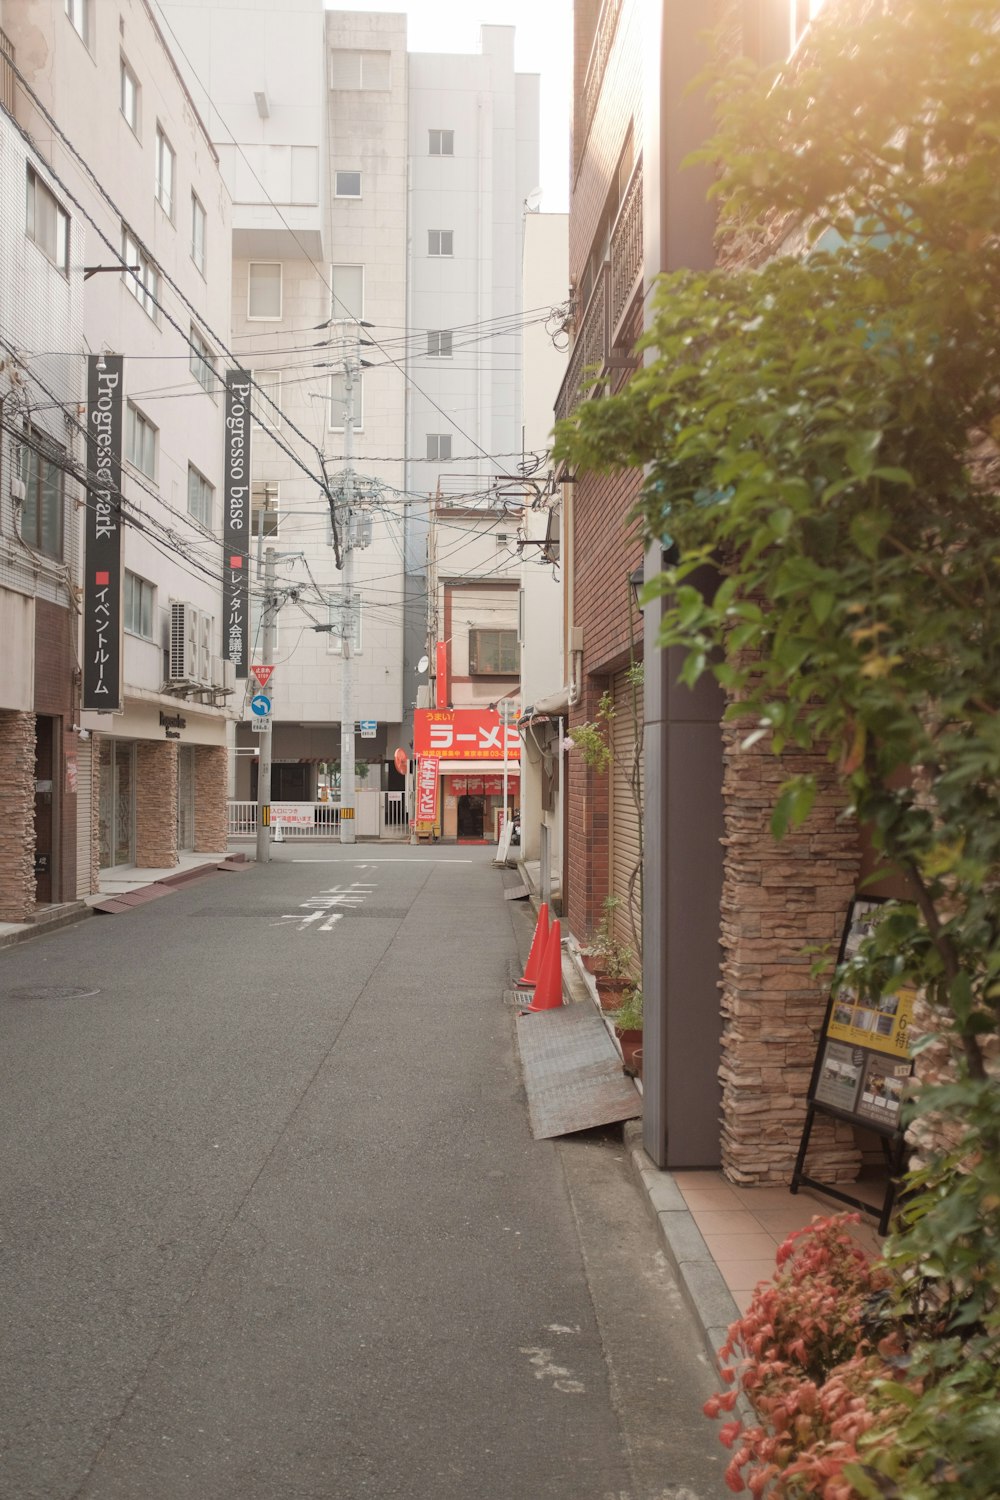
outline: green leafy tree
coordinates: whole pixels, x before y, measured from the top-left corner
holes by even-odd
[[[869,829],[886,862],[905,875],[913,900],[896,904],[864,948],[855,975],[877,992],[914,984],[927,997],[954,1058],[951,1078],[922,1088],[915,1110],[934,1117],[941,1146],[918,1174],[887,1257],[899,1289],[893,1313],[905,1335],[891,1400],[905,1387],[908,1419],[830,1494],[899,1497],[995,1497],[1000,1466],[1000,1094],[994,1065],[1000,1022],[1000,62],[1000,15],[983,0],[843,0],[829,4],[799,55],[777,80],[739,62],[717,84],[719,133],[699,158],[716,164],[725,269],[664,277],[657,292],[647,363],[618,396],[584,402],[557,431],[557,455],[584,469],[647,468],[640,510],[648,538],[670,540],[676,561],[651,588],[665,598],[660,645],[684,648],[683,681],[713,672],[729,694],[731,716],[746,723],[746,743],[825,749],[839,776],[846,808]],[[808,775],[785,781],[771,823],[776,837],[809,816],[816,787]],[[709,560],[718,568],[719,586],[706,597],[690,580]]]

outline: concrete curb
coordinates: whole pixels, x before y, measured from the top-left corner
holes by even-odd
[[[643,1149],[641,1122],[627,1122],[624,1127],[624,1144],[634,1173],[650,1212],[658,1225],[666,1253],[676,1275],[679,1287],[700,1328],[708,1355],[716,1369],[721,1369],[717,1351],[725,1342],[730,1324],[740,1316],[738,1308],[671,1173],[655,1167]]]
[[[76,923],[93,915],[92,909],[84,902],[73,903],[71,909],[50,917],[43,916],[41,920],[18,925],[16,929],[0,934],[0,948],[6,948],[38,937]]]

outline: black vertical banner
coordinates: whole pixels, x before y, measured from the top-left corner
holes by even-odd
[[[245,370],[229,370],[226,375],[223,556],[223,656],[234,663],[236,678],[248,677],[250,642],[249,556],[251,515],[250,444],[250,406],[251,378]]]
[[[122,548],[121,485],[123,356],[99,355],[88,358],[87,466],[88,476],[88,498],[86,508],[84,587],[84,648],[82,709],[106,712],[122,710]]]

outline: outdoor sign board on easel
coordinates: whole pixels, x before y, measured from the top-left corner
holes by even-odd
[[[815,1114],[820,1113],[871,1129],[880,1135],[890,1172],[890,1181],[880,1218],[880,1232],[886,1233],[895,1189],[894,1180],[902,1169],[905,1142],[901,1122],[901,1105],[906,1084],[913,1070],[909,1044],[915,994],[905,987],[890,994],[866,996],[844,984],[828,1000],[808,1094],[806,1119],[790,1188],[796,1194],[800,1185],[812,1186],[855,1207],[870,1211],[872,1205],[805,1174],[804,1166]],[[872,933],[885,903],[883,898],[854,899],[848,908],[837,964],[849,962],[858,952],[864,939]]]

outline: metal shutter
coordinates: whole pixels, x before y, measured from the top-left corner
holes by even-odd
[[[641,743],[642,721],[642,684],[635,689],[635,705],[633,709],[633,690],[624,671],[613,678],[612,685],[615,713],[612,727],[614,754],[611,772],[611,888],[622,904],[615,914],[615,936],[618,941],[636,947],[633,926],[641,941],[641,879],[632,877],[641,859],[640,816],[630,784],[630,773],[635,762],[637,724]],[[638,762],[639,798],[642,803],[643,773],[641,753]],[[632,895],[631,914],[628,909],[630,882]]]

